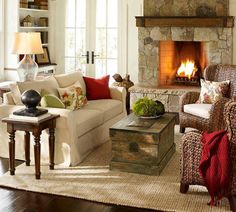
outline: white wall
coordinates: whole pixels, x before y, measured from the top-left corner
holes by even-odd
[[[236,0],[229,0],[229,15],[231,16],[235,16],[235,27],[233,29],[233,36],[234,34],[233,39],[233,64],[235,64],[236,66]]]
[[[2,0],[0,0],[0,81],[2,81],[4,77],[4,1]]]
[[[143,0],[127,0],[127,44],[128,42],[127,49],[127,68],[129,75],[130,73],[130,79],[135,83],[139,82],[138,81],[138,29],[136,26],[136,21],[135,16],[142,16],[143,14]]]
[[[4,24],[5,36],[4,41],[5,47],[4,52],[5,56],[4,61],[4,67],[8,69],[15,69],[17,65],[18,61],[18,57],[17,56],[12,54],[12,48],[14,36],[14,33],[17,32],[18,28],[18,0],[10,0],[6,1],[5,2],[4,9],[5,17]]]

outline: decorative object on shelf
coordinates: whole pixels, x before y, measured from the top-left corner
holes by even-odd
[[[37,117],[41,115],[45,114],[49,111],[45,109],[38,109],[37,106],[39,105],[41,98],[40,94],[37,91],[33,90],[27,90],[21,95],[21,99],[22,103],[27,107],[25,109],[21,109],[14,112],[13,113],[14,115],[27,116],[33,117]]]
[[[49,51],[47,47],[43,47],[43,51],[42,54],[36,54],[35,59],[37,64],[40,65],[46,65],[51,64],[50,60]]]
[[[38,21],[38,26],[43,27],[47,27],[48,25],[48,17],[40,17]]]
[[[20,61],[17,67],[17,71],[19,76],[19,80],[22,81],[30,81],[35,79],[37,75],[38,70],[38,66],[36,62],[33,60],[31,55],[38,54],[40,54],[44,52],[42,46],[41,38],[40,37],[40,33],[36,32],[28,32],[30,33],[22,32],[19,32],[15,33],[13,49],[12,52],[15,54],[24,54],[24,58]]]
[[[133,108],[132,108],[135,115],[142,118],[157,118],[164,114],[165,112],[164,105],[159,101],[158,100],[156,101],[153,100],[148,98],[148,97],[138,99],[133,105]]]
[[[113,84],[114,86],[123,87],[125,88],[127,92],[126,101],[126,109],[128,114],[130,114],[130,95],[129,88],[133,86],[134,84],[130,79],[130,75],[126,74],[125,78],[122,79],[121,75],[120,74],[117,74],[113,75],[113,77],[115,81]]]
[[[32,17],[29,15],[27,15],[23,20],[22,18],[21,25],[21,26],[26,27],[30,27],[34,26],[34,21],[33,17]]]

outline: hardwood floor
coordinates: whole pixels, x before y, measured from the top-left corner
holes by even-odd
[[[113,205],[99,203],[83,200],[72,198],[58,196],[52,195],[42,194],[31,192],[22,191],[13,189],[3,188],[0,187],[0,212],[65,212],[63,211],[70,212],[129,212],[149,212],[154,210],[142,209]],[[0,176],[6,172],[7,172],[9,168],[8,163],[8,159],[0,158]],[[21,161],[16,161],[16,166],[22,163]]]

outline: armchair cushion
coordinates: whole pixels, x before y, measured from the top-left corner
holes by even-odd
[[[186,104],[188,105],[184,105],[184,112],[187,113],[197,116],[202,118],[209,119],[210,115],[210,113],[209,113],[211,109],[212,105],[213,104]]]

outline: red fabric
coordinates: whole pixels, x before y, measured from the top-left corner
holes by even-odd
[[[111,99],[109,85],[109,75],[108,75],[98,79],[87,77],[83,77],[86,85],[86,95],[88,100],[105,99]]]
[[[216,205],[218,200],[219,200],[224,196],[226,196],[229,190],[231,179],[230,151],[230,146],[227,134],[227,131],[221,130],[216,132],[210,133],[204,133],[202,137],[202,141],[203,147],[202,154],[199,167],[200,172],[203,178],[209,193],[211,197],[211,202],[208,204]]]

